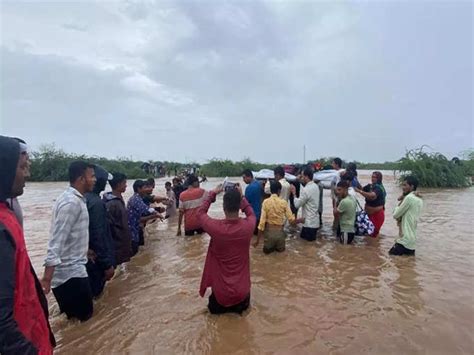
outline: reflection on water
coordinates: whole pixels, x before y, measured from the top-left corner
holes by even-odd
[[[177,353],[248,354],[271,353],[372,353],[376,354],[399,353],[432,353],[436,354],[473,353],[474,243],[472,236],[472,225],[474,189],[458,190],[424,191],[425,208],[419,226],[419,237],[416,258],[389,257],[387,253],[397,233],[396,223],[389,216],[400,192],[389,173],[385,179],[388,196],[386,225],[382,228],[382,239],[357,238],[355,245],[345,246],[336,243],[331,228],[330,196],[326,190],[324,220],[320,238],[314,244],[295,238],[288,238],[286,253],[265,256],[260,249],[251,248],[252,308],[242,316],[234,315],[214,316],[207,313],[206,300],[198,296],[200,279],[209,240],[208,236],[176,237],[176,219],[147,226],[148,234],[145,249],[119,272],[108,285],[103,296],[95,303],[95,316],[87,323],[70,322],[60,315],[54,299],[50,297],[52,324],[58,340],[58,353],[108,354],[115,353],[151,353],[166,354]],[[29,251],[36,269],[41,272],[41,264],[46,251],[52,204],[65,187],[66,183],[29,183],[21,200],[25,214],[25,232]],[[209,212],[214,216],[222,216],[222,199],[218,199]],[[210,190],[220,179],[211,179],[203,187]],[[157,191],[164,193],[164,179],[159,179]],[[360,179],[369,182],[368,172]]]

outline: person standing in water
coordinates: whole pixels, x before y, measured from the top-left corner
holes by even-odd
[[[199,219],[197,218],[198,210],[201,206],[203,202],[207,197],[208,193],[204,189],[200,188],[199,179],[194,175],[190,175],[187,180],[189,187],[188,189],[180,194],[178,227],[177,236],[181,236],[182,232],[181,227],[184,217],[185,236],[192,236],[195,234],[202,234],[203,232]]]
[[[393,216],[396,219],[400,226],[400,234],[394,245],[389,252],[390,255],[414,255],[416,247],[417,229],[417,224],[423,205],[423,201],[417,193],[418,181],[414,176],[406,176],[402,185],[403,193],[399,200],[399,204],[395,209]]]
[[[371,236],[373,237],[377,237],[384,223],[385,217],[385,208],[386,192],[382,182],[383,176],[381,172],[375,171],[372,175],[371,179],[371,183],[363,187],[363,189],[355,188],[355,191],[362,195],[365,199],[365,210],[375,227],[374,232]]]
[[[357,207],[357,203],[355,199],[348,194],[349,182],[344,180],[342,180],[337,184],[337,188],[336,192],[339,200],[338,206],[334,208],[334,214],[338,221],[337,234],[341,244],[351,244],[355,236],[355,223]]]
[[[250,306],[250,290],[251,286],[249,252],[251,240],[255,226],[256,218],[252,207],[243,195],[239,185],[225,193],[223,199],[223,206],[225,219],[216,219],[209,217],[207,213],[211,204],[215,201],[217,195],[222,192],[222,186],[220,185],[212,191],[206,197],[198,210],[197,218],[204,231],[210,235],[211,240],[209,245],[200,287],[200,294],[203,298],[207,288],[211,286],[212,292],[209,298],[208,308],[211,313],[218,314],[231,312],[241,314]],[[246,214],[246,218],[239,218],[239,210]]]

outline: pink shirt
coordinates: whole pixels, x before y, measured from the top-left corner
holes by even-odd
[[[207,288],[210,287],[219,304],[226,307],[235,305],[241,302],[249,295],[251,282],[250,278],[249,255],[250,244],[256,222],[256,217],[248,201],[243,197],[240,207],[247,217],[234,220],[222,220],[210,218],[207,213],[211,203],[215,201],[216,194],[210,191],[208,196],[204,201],[198,212],[198,217],[204,230],[211,237],[200,287],[200,295],[203,297]]]

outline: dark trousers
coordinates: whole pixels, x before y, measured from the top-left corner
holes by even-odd
[[[227,307],[220,305],[213,294],[212,293],[210,297],[209,298],[208,308],[211,314],[216,314],[233,313],[237,313],[241,315],[244,311],[248,309],[250,305],[250,294],[241,302],[235,305]]]
[[[135,256],[138,252],[139,248],[139,242],[131,240],[133,241],[131,242],[132,248],[132,252],[131,257]]]
[[[260,218],[259,217],[256,221],[256,223],[254,231],[254,235],[258,235],[258,226],[260,222]]]
[[[74,278],[70,279],[65,283],[56,288],[52,289],[54,295],[60,308],[60,313],[66,313],[68,318],[76,318],[81,321],[85,321],[91,318],[93,313],[93,298],[88,278]]]
[[[318,228],[313,228],[303,227],[300,236],[301,238],[306,240],[309,241],[315,241],[317,236]]]
[[[343,232],[341,231],[340,226],[338,226],[337,231],[337,235],[341,244],[350,244],[352,243],[355,236],[355,233]]]
[[[203,234],[204,232],[205,231],[201,228],[197,229],[191,230],[185,230],[185,236],[192,236],[196,234]]]
[[[104,270],[95,263],[89,261],[86,265],[87,272],[92,294],[94,298],[99,296],[103,291],[106,283]]]
[[[143,227],[142,229],[140,226],[139,231],[139,245],[142,246],[145,244],[144,235]]]
[[[389,254],[392,255],[398,255],[396,256],[403,255],[415,255],[415,250],[412,250],[407,248],[401,244],[397,243],[395,243],[393,247],[390,249]]]

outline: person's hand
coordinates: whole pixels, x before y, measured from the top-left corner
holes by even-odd
[[[223,186],[224,185],[220,184],[218,185],[214,188],[213,192],[217,195],[223,191]]]
[[[115,271],[112,265],[109,269],[105,270],[105,273],[104,271],[106,281],[110,281],[113,278]]]
[[[92,262],[93,263],[95,263],[97,256],[95,252],[91,249],[88,249],[87,256],[88,260]]]
[[[253,245],[254,248],[257,248],[259,244],[259,241],[258,240],[254,242]]]
[[[238,192],[239,190],[240,195],[243,196],[242,188],[240,184],[241,183],[237,183],[235,188],[236,188]]]
[[[334,217],[335,217],[339,214],[338,213],[337,207],[334,207],[333,212]]]
[[[178,230],[176,236],[181,236],[182,234],[181,228],[178,228]]]
[[[399,202],[403,201],[403,200],[405,196],[403,194],[398,198],[398,201],[401,201]]]
[[[362,190],[358,187],[357,188],[356,186],[355,191],[360,194],[362,193]]]
[[[290,191],[292,195],[296,195],[296,189],[295,185],[291,185],[290,187]]]
[[[51,280],[48,280],[43,277],[40,281],[41,285],[43,289],[43,291],[46,295],[50,293],[51,289]]]

